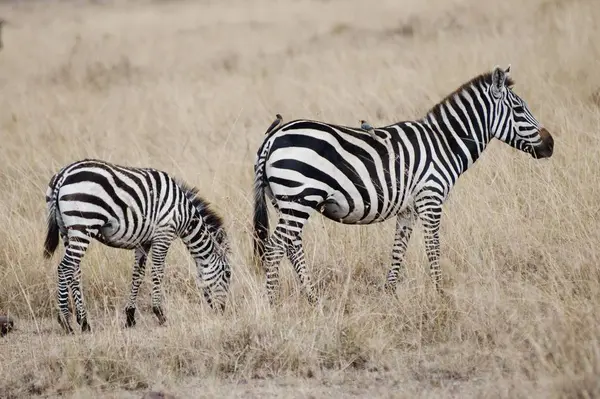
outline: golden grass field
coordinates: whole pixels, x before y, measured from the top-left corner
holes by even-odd
[[[16,317],[18,329],[0,340],[0,398],[16,398],[39,395],[77,397],[139,397],[146,390],[163,390],[179,397],[414,397],[600,398],[600,73],[600,8],[596,0],[508,0],[501,2],[470,0],[382,0],[377,2],[330,0],[131,1],[102,2],[0,2],[0,17],[7,19],[0,60],[0,312]],[[282,304],[269,308],[262,274],[251,261],[252,178],[255,152],[276,112],[289,119],[310,118],[357,126],[362,118],[377,126],[422,116],[434,103],[475,75],[510,63],[518,92],[555,138],[555,156],[540,162],[497,141],[458,183],[445,206],[441,232],[445,298],[437,295],[429,278],[421,230],[416,229],[407,254],[407,277],[392,298],[381,290],[391,261],[394,221],[372,226],[342,226],[318,216],[311,218],[304,235],[308,265],[316,281],[320,302],[311,307],[301,294],[289,261],[282,262]],[[64,248],[49,261],[41,256],[46,227],[44,193],[49,179],[63,164],[86,157],[100,158],[120,164],[160,168],[196,186],[224,217],[232,242],[233,282],[229,306],[223,316],[213,314],[195,289],[193,263],[179,242],[169,252],[165,282],[167,326],[159,327],[150,309],[150,280],[148,275],[140,293],[137,327],[125,330],[123,309],[129,290],[133,253],[93,244],[82,263],[83,291],[90,314],[92,334],[63,335],[55,316],[56,268]]]

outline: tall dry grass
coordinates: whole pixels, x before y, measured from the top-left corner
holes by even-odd
[[[600,169],[600,96],[598,4],[592,0],[474,1],[334,1],[233,0],[221,2],[2,2],[0,15],[12,23],[6,27],[0,63],[0,310],[18,318],[18,330],[0,341],[0,397],[64,394],[79,396],[135,396],[141,388],[165,388],[183,396],[319,396],[598,397],[600,393],[600,275],[598,268]],[[321,302],[312,308],[301,295],[289,263],[282,263],[282,305],[273,309],[267,305],[262,274],[252,266],[250,232],[252,163],[263,133],[277,111],[287,119],[306,117],[352,125],[365,118],[377,126],[420,116],[439,99],[476,74],[511,62],[517,91],[556,138],[555,156],[541,162],[496,142],[460,181],[445,207],[442,228],[442,265],[448,298],[436,296],[429,279],[421,232],[415,232],[407,256],[407,279],[392,298],[381,291],[390,260],[394,222],[371,226],[344,226],[313,216],[305,232],[306,258],[317,282]],[[92,335],[63,336],[54,317],[55,276],[59,255],[48,262],[41,257],[45,226],[44,190],[51,175],[64,163],[89,156],[128,165],[161,168],[198,186],[223,215],[233,240],[234,282],[227,312],[222,318],[210,312],[194,288],[192,263],[179,243],[169,252],[165,285],[168,326],[158,327],[150,311],[148,280],[142,286],[138,327],[125,331],[122,310],[128,293],[133,253],[93,244],[83,263],[83,292],[91,313]]]

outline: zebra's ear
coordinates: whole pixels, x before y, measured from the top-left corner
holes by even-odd
[[[492,95],[496,98],[500,98],[504,90],[506,90],[505,85],[507,77],[510,72],[510,65],[506,71],[501,69],[499,66],[495,66],[495,67],[492,73],[492,84],[491,89]]]
[[[230,252],[230,246],[228,237],[224,229],[220,228],[216,233],[215,236],[217,241],[221,247],[222,251],[226,254]]]
[[[505,70],[505,86],[511,88],[515,87],[514,86],[514,81],[511,76],[511,64],[508,64],[507,68]]]

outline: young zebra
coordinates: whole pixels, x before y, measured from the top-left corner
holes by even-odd
[[[93,238],[111,247],[135,250],[135,254],[130,295],[125,310],[128,328],[135,325],[135,317],[137,293],[144,277],[147,257],[151,249],[152,263],[152,307],[161,325],[167,320],[161,307],[161,289],[166,255],[170,245],[178,236],[182,240],[197,264],[197,283],[204,286],[203,295],[211,307],[223,311],[230,282],[231,272],[228,257],[228,239],[220,218],[209,206],[208,202],[199,196],[197,189],[173,178],[163,171],[147,168],[124,167],[97,160],[87,159],[67,165],[51,178],[46,194],[48,213],[48,230],[44,248],[44,257],[51,257],[58,245],[60,235],[65,246],[65,253],[58,267],[58,291],[59,323],[68,332],[73,332],[69,322],[68,291],[70,287],[76,309],[77,321],[83,331],[90,331],[80,287],[80,262]]]
[[[376,224],[396,216],[396,230],[392,256],[392,266],[388,273],[385,288],[392,291],[396,285],[415,220],[420,219],[424,229],[426,251],[430,266],[430,273],[438,291],[441,283],[439,231],[443,203],[459,177],[477,160],[493,137],[537,158],[551,157],[553,150],[553,138],[532,114],[526,104],[512,89],[510,66],[505,71],[498,67],[467,82],[436,105],[421,120],[401,122],[373,130],[387,140],[377,140],[365,130],[308,120],[297,120],[283,124],[268,134],[258,151],[255,164],[254,245],[255,255],[264,265],[270,302],[275,300],[279,282],[278,265],[285,253],[289,258],[310,301],[314,301],[310,275],[305,264],[301,233],[310,216],[317,210],[329,219],[346,224]],[[279,212],[279,221],[273,233],[268,238],[268,217],[265,193]]]

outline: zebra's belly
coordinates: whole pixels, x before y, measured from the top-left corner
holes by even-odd
[[[113,220],[103,226],[100,230],[96,239],[105,245],[115,248],[126,249],[134,249],[144,243],[148,242],[151,235],[150,231],[145,232],[145,235],[140,232],[132,232],[127,229],[128,226],[119,224],[116,220]]]
[[[355,218],[349,217],[348,214],[348,208],[340,206],[338,203],[326,203],[320,208],[320,212],[326,217],[331,220],[341,223],[352,224],[356,223]]]
[[[320,212],[327,218],[342,224],[357,225],[370,224],[382,222],[395,215],[389,214],[371,214],[368,208],[359,210],[355,208],[352,212],[348,212],[348,206],[341,206],[336,203],[327,203],[321,207]]]
[[[114,248],[131,250],[136,248],[136,247],[140,246],[141,242],[137,242],[117,241],[108,239],[102,235],[100,234],[96,237],[95,237],[98,241],[107,246]]]
[[[392,218],[407,209],[413,198],[407,198],[407,200],[395,207],[390,204],[387,208],[378,210],[372,213],[369,204],[364,205],[359,208],[350,209],[346,203],[342,204],[331,200],[323,204],[319,210],[326,218],[344,224],[353,224],[360,225],[378,223],[383,222]]]

